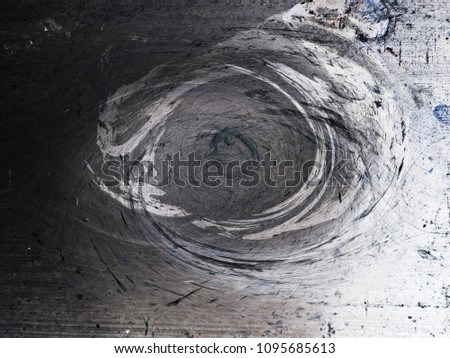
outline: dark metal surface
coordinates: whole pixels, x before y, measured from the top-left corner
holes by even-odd
[[[403,33],[419,15],[392,2],[353,1],[332,11],[321,3],[264,21],[293,7],[291,1],[99,1],[24,1],[2,4],[1,18],[2,196],[0,259],[0,336],[14,336],[188,336],[267,336],[444,335],[448,326],[448,270],[445,259],[448,236],[448,167],[448,134],[445,120],[432,118],[431,99],[439,95],[419,90],[409,82],[416,77],[412,43],[405,44],[411,33]],[[163,216],[156,206],[146,211],[143,198],[103,189],[97,176],[114,146],[128,141],[156,113],[144,109],[163,96],[185,99],[162,125],[164,136],[160,144],[154,131],[132,150],[139,161],[151,144],[158,143],[157,158],[192,149],[208,160],[259,160],[268,149],[280,160],[293,158],[300,167],[322,147],[326,176],[298,206],[284,204],[304,187],[203,188],[167,186],[163,204],[188,211],[189,217]],[[280,204],[289,208],[283,216],[265,215]],[[187,83],[196,85],[192,92],[179,90]],[[312,118],[318,138],[306,120]],[[426,64],[431,62],[428,48]]]

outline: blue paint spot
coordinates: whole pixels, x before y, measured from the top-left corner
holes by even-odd
[[[129,264],[129,259],[125,256],[117,256],[118,259],[122,264],[127,265]]]
[[[442,123],[448,125],[450,125],[450,106],[448,105],[440,104],[436,106],[433,111],[434,116]]]
[[[434,168],[432,168],[428,170],[428,173],[431,174],[432,173]]]

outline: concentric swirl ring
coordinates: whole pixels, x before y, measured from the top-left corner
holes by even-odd
[[[130,210],[150,228],[147,240],[158,240],[174,257],[201,265],[228,265],[251,268],[260,268],[279,263],[321,260],[324,252],[334,252],[347,232],[358,238],[364,230],[361,223],[384,195],[397,175],[404,138],[401,131],[402,114],[395,101],[395,85],[371,56],[365,54],[344,38],[313,26],[307,26],[295,32],[271,29],[256,29],[242,33],[216,47],[207,55],[181,63],[173,63],[158,67],[139,81],[121,88],[109,98],[99,118],[98,145],[102,154],[102,164],[116,162],[124,176],[109,186],[97,169],[92,169],[100,189]],[[230,185],[212,186],[199,179],[195,186],[188,180],[199,174],[197,169],[181,174],[171,167],[175,154],[184,160],[192,153],[203,170],[205,162],[225,165],[231,161],[253,163],[253,178],[261,179],[250,186],[242,185],[243,173],[218,171]],[[166,168],[168,182],[142,181],[142,174],[161,175]],[[262,179],[267,169],[262,159],[276,164],[268,171],[272,186]],[[299,178],[293,185],[291,176]],[[136,174],[136,166],[144,170]],[[158,165],[166,161],[167,167]]]

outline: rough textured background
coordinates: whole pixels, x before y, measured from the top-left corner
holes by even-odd
[[[450,272],[449,263],[450,178],[448,109],[450,95],[449,4],[445,2],[307,2],[285,14],[296,3],[241,1],[155,1],[137,2],[26,1],[2,4],[1,18],[2,124],[2,194],[0,327],[3,336],[344,336],[447,336],[450,325]],[[364,116],[349,116],[346,130],[359,146],[368,175],[360,180],[362,188],[348,203],[349,207],[332,219],[330,206],[341,208],[335,192],[322,201],[329,206],[315,214],[313,229],[292,231],[284,237],[258,243],[238,237],[220,237],[215,230],[204,237],[181,222],[127,208],[100,190],[88,168],[97,171],[103,156],[97,143],[99,119],[116,91],[125,84],[132,87],[158,65],[171,62],[163,78],[172,82],[176,69],[195,68],[204,61],[229,59],[248,65],[248,53],[267,45],[264,55],[279,61],[291,61],[292,67],[300,64],[275,47],[284,45],[278,36],[294,43],[297,36],[341,48],[341,58],[349,57],[376,75],[375,80],[393,92],[393,102],[398,109],[371,125]],[[201,203],[201,193],[180,193],[200,201],[189,208],[203,215],[212,209]],[[183,127],[184,113],[171,127],[175,139],[196,126]],[[273,129],[272,148],[286,136]],[[261,126],[254,139],[260,139],[274,127]],[[325,59],[328,55],[318,49],[306,58]],[[273,45],[260,41],[267,32],[277,38]],[[346,154],[347,143],[338,137],[340,151]],[[240,204],[239,216],[245,216],[250,209]],[[228,252],[226,257],[216,255],[217,247]],[[288,111],[274,117],[289,121]],[[210,116],[217,107],[201,113]],[[230,215],[226,210],[216,220]],[[132,124],[124,126],[134,132]]]

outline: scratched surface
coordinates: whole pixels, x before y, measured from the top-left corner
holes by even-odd
[[[448,337],[450,326],[450,125],[450,4],[445,1],[398,2],[362,1],[309,1],[294,7],[295,2],[212,1],[176,1],[120,2],[119,6],[96,0],[88,5],[77,1],[48,2],[26,1],[3,7],[1,28],[2,84],[2,213],[0,263],[0,328],[2,336],[127,336],[134,337],[207,336],[410,337]],[[350,186],[343,186],[330,168],[327,178],[339,181],[338,187],[318,187],[302,202],[284,188],[235,189],[231,200],[227,191],[168,187],[164,196],[138,195],[101,186],[98,176],[103,160],[125,146],[137,152],[152,145],[164,143],[154,154],[159,157],[182,148],[207,148],[200,134],[215,132],[226,120],[233,125],[220,135],[238,137],[254,157],[268,146],[281,159],[294,157],[302,164],[316,149],[308,144],[296,148],[312,135],[304,118],[313,118],[324,153],[319,159],[332,169],[332,160],[345,158],[351,165],[344,172]],[[169,118],[150,128],[144,113],[166,114],[171,105],[152,107],[159,90],[176,102],[184,83],[200,83],[204,86],[190,91]],[[256,222],[253,215],[282,205],[283,210]],[[139,129],[149,128],[148,135],[139,142]],[[292,113],[306,107],[300,118]]]

